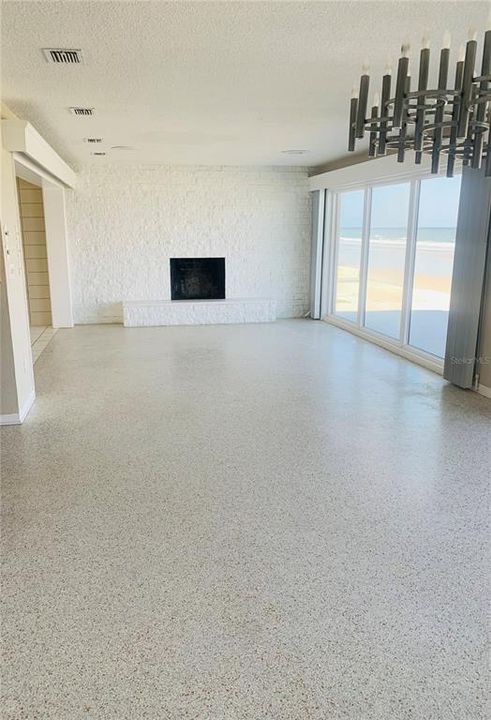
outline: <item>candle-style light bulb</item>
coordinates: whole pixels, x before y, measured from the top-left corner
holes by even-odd
[[[353,87],[351,93],[351,99],[358,99],[358,89],[357,87]]]
[[[444,33],[443,37],[442,46],[443,49],[450,49],[451,43],[451,36],[448,30],[447,29]]]
[[[458,57],[458,62],[464,62],[465,56],[465,47],[462,43],[459,48]]]
[[[477,33],[475,29],[474,28],[470,28],[468,32],[468,41],[475,41],[477,38]]]
[[[427,36],[423,36],[421,46],[422,49],[429,49],[430,45],[430,42],[428,37]]]
[[[373,97],[372,107],[373,106],[377,106],[378,108],[380,101],[380,97],[379,93],[375,93]]]
[[[409,53],[410,47],[409,43],[403,43],[401,47],[401,57],[407,58],[409,57]]]
[[[392,67],[389,65],[388,65],[385,67],[384,74],[385,75],[391,76],[392,72]]]

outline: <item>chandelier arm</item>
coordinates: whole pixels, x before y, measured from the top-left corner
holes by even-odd
[[[469,115],[470,105],[473,87],[473,75],[475,64],[477,45],[476,40],[468,40],[466,47],[463,74],[460,113],[459,118],[458,137],[464,137],[467,135]]]
[[[435,117],[432,152],[431,171],[434,174],[438,173],[440,161],[440,151],[443,135],[443,129],[442,125],[444,116],[444,109],[447,98],[447,94],[446,89],[448,77],[449,48],[446,48],[441,50],[438,84],[438,90],[444,92],[443,102],[437,102],[437,106],[435,112]]]
[[[378,113],[378,107],[373,105],[372,110],[372,118],[376,121],[371,123],[370,133],[369,140],[369,149],[368,153],[369,157],[375,157],[377,147],[376,143],[377,135],[377,124],[376,120]]]
[[[423,128],[425,120],[425,109],[424,105],[418,103],[416,110],[415,121],[415,135],[414,144],[416,153],[415,158],[416,164],[421,164],[422,160],[423,142]],[[418,84],[418,93],[425,93],[427,88],[429,72],[430,51],[429,48],[423,48],[420,53],[420,60]],[[445,53],[447,53],[447,65],[448,63],[448,51],[442,49],[441,54],[442,59]],[[410,106],[408,102],[406,113],[409,117]]]
[[[459,61],[456,66],[455,81],[456,100],[453,105],[452,114],[452,122],[453,124],[450,133],[449,146],[447,162],[447,168],[446,173],[447,177],[453,177],[456,157],[458,130],[458,120],[460,112],[460,91],[462,86],[463,74],[463,62]]]
[[[377,145],[377,155],[386,155],[385,143],[385,139],[387,135],[388,123],[389,117],[385,118],[388,110],[388,102],[390,97],[391,81],[391,75],[386,73],[383,77],[382,84],[381,108],[382,118],[379,120],[380,124],[380,133],[379,142]]]
[[[491,69],[491,31],[485,32],[485,38],[483,52],[480,84],[479,89],[475,86],[476,95],[482,95],[487,98],[488,82],[486,78]],[[475,138],[472,156],[472,168],[479,169],[480,167],[484,144],[484,137],[483,132],[478,131]],[[476,121],[474,126],[475,132],[478,125],[484,121],[486,116],[487,100],[483,102],[479,102],[480,98],[476,97],[475,108]]]
[[[406,144],[408,120],[408,109],[405,103],[403,102],[402,110],[401,125],[399,135],[399,141],[400,139],[398,150],[397,160],[399,163],[403,163],[405,158]],[[408,74],[405,79],[405,84],[404,95],[406,96],[410,89],[410,85],[411,79]]]

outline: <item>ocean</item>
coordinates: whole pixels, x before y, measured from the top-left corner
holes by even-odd
[[[432,243],[448,243],[453,244],[455,241],[455,227],[419,227],[417,233],[417,239],[419,242]],[[370,238],[388,242],[398,242],[405,241],[407,236],[407,232],[406,228],[379,228],[375,227],[370,229]],[[340,237],[347,239],[356,239],[361,237],[361,228],[356,228],[344,227],[340,229]]]

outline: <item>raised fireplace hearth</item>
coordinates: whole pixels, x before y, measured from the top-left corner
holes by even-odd
[[[125,327],[140,327],[178,325],[193,325],[270,322],[276,320],[276,301],[272,298],[244,298],[230,297],[225,300],[225,257],[216,258],[170,258],[170,299],[134,300],[123,301],[123,315]]]
[[[170,258],[170,276],[171,300],[225,300],[225,257],[215,258]]]

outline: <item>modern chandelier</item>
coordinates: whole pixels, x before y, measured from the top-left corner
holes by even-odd
[[[470,37],[456,64],[453,86],[449,87],[450,38],[446,33],[440,55],[437,89],[428,89],[430,50],[425,40],[421,49],[417,90],[411,91],[411,80],[407,45],[402,45],[394,91],[392,96],[390,68],[382,77],[381,97],[374,95],[370,117],[367,118],[369,83],[368,69],[364,66],[360,80],[359,92],[353,91],[350,108],[349,150],[354,152],[356,140],[369,133],[369,157],[384,156],[389,148],[397,150],[397,160],[404,163],[406,150],[415,150],[415,163],[420,164],[424,153],[431,154],[431,173],[438,173],[442,154],[447,156],[447,176],[452,178],[456,159],[476,169],[485,166],[485,176],[491,176],[491,30],[485,32],[480,75],[475,74],[477,42],[474,34]]]

